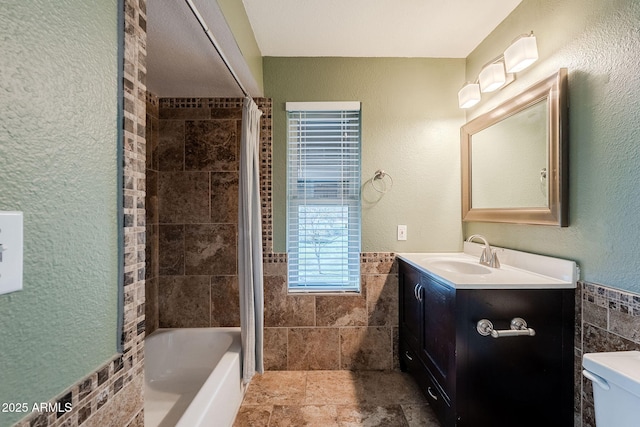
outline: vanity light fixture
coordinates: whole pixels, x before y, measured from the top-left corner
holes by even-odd
[[[505,85],[506,79],[504,64],[501,60],[496,61],[496,62],[486,65],[481,71],[478,77],[481,92],[485,93],[492,92],[499,89]]]
[[[477,104],[481,98],[481,93],[486,93],[495,91],[507,85],[516,79],[514,73],[519,72],[525,69],[538,59],[538,55],[536,38],[531,31],[531,34],[524,34],[520,36],[505,50],[503,54],[486,64],[480,72],[475,82],[467,82],[458,93],[459,108],[469,108]]]
[[[532,32],[529,34],[522,35],[518,38],[505,50],[504,55],[506,70],[509,73],[515,73],[523,70],[529,66],[538,59],[538,54],[536,38]]]
[[[458,93],[459,107],[462,108],[469,108],[475,105],[479,102],[481,98],[480,87],[477,82],[467,82]]]

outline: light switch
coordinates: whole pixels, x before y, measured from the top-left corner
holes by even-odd
[[[397,228],[397,240],[400,241],[406,241],[407,239],[407,226],[405,225],[398,225]]]
[[[0,211],[0,294],[4,294],[20,290],[22,290],[23,280],[23,213],[12,211]]]

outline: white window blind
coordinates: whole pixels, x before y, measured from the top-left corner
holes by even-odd
[[[287,190],[287,238],[289,291],[360,291],[360,222],[361,214],[360,191],[360,160],[361,156],[360,131],[360,104],[356,102],[343,103],[287,103],[288,125]]]

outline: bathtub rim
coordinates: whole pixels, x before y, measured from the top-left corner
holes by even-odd
[[[208,410],[213,404],[212,396],[231,395],[233,401],[229,403],[229,409],[234,411],[227,414],[231,425],[237,414],[247,388],[241,377],[242,373],[241,368],[242,364],[241,333],[241,327],[205,327],[201,328],[158,328],[144,339],[165,333],[174,332],[182,332],[187,335],[189,331],[197,331],[198,333],[217,332],[234,333],[233,340],[218,362],[214,367],[203,384],[176,423],[176,427],[190,427],[202,425],[206,425],[206,418]],[[232,376],[233,386],[238,385],[238,389],[221,391],[223,385],[222,383],[228,376]]]

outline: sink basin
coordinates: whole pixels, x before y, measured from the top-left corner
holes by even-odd
[[[465,242],[465,252],[435,253],[403,253],[397,254],[400,259],[440,279],[446,284],[457,289],[527,289],[560,288],[575,288],[578,275],[578,271],[575,262],[496,247],[501,264],[500,268],[492,268],[479,264],[479,259],[483,249],[482,245]]]
[[[483,266],[476,262],[471,262],[455,259],[437,259],[435,260],[425,262],[428,266],[436,269],[454,273],[469,274],[473,275],[482,274],[490,274],[491,270],[487,267]]]

